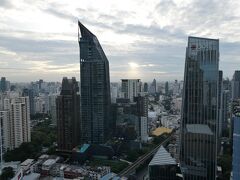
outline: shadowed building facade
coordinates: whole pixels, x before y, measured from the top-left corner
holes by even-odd
[[[232,166],[233,180],[238,180],[240,176],[240,154],[239,156],[240,150],[240,107],[238,103],[238,106],[234,107],[235,111],[234,110],[232,120],[234,125],[233,128],[234,128],[233,135],[233,151],[232,162]]]
[[[218,127],[218,98],[219,58],[219,40],[193,37],[188,37],[188,46],[186,50],[185,72],[184,77],[183,103],[182,106],[181,129],[180,158],[181,169],[185,180],[212,180],[216,178],[216,167]]]
[[[240,70],[236,70],[234,73],[232,81],[232,99],[239,99],[240,97]]]
[[[85,143],[101,144],[105,142],[109,134],[110,108],[111,99],[110,98],[110,88],[109,67],[109,63],[105,54],[96,36],[89,31],[84,25],[78,22],[79,31],[78,32],[78,36],[80,52],[80,68],[81,102],[81,110],[82,132],[82,141]]]
[[[60,95],[56,98],[57,120],[57,133],[58,149],[61,150],[72,150],[75,146],[80,145],[81,141],[81,137],[80,116],[80,95],[78,94],[79,90],[78,83],[75,78],[70,79],[64,78],[63,77],[62,84],[62,89]]]

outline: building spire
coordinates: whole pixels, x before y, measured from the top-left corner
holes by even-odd
[[[83,37],[84,38],[85,37],[90,38],[91,37],[95,37],[95,35],[91,32],[79,21],[78,22],[78,28],[79,28],[78,32],[78,36],[79,38]]]

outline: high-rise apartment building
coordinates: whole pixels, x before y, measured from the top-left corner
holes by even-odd
[[[136,102],[136,114],[138,118],[137,119],[136,126],[137,134],[140,140],[141,141],[146,142],[148,139],[148,97],[146,96],[142,96],[138,95],[137,97],[134,97],[134,102]]]
[[[29,98],[27,97],[17,97],[13,98],[5,98],[4,101],[4,110],[0,111],[1,117],[2,139],[3,148],[3,152],[6,152],[7,150],[11,150],[18,147],[24,142],[30,142],[31,140],[30,123],[30,117]]]
[[[144,84],[143,90],[144,92],[148,92],[148,83],[146,81]]]
[[[215,39],[211,39],[194,37],[188,37],[188,45],[186,49],[186,55],[184,79],[183,101],[181,123],[180,161],[181,169],[185,180],[212,180],[216,178],[216,166],[217,164],[216,159],[217,155],[218,117],[218,98],[219,58],[219,40]]]
[[[2,164],[3,160],[3,154],[9,149],[10,149],[10,132],[9,129],[10,131],[9,123],[10,125],[9,120],[10,120],[9,115],[10,115],[8,111],[0,111],[0,161]]]
[[[56,100],[57,118],[57,135],[58,149],[61,150],[71,150],[76,146],[81,144],[81,134],[80,113],[80,95],[78,94],[79,90],[78,83],[75,78],[70,79],[64,78],[63,77],[62,84],[62,89],[60,94],[57,98]]]
[[[236,70],[234,73],[232,81],[232,99],[239,99],[240,97],[240,70]]]
[[[118,98],[118,89],[119,91],[118,83],[111,83],[110,87],[111,97],[111,101],[112,103],[116,103],[116,99]]]
[[[57,120],[56,107],[56,102],[57,94],[50,94],[49,96],[48,94],[49,102],[49,111],[51,112],[49,112],[51,116],[52,124],[56,125],[57,124]]]
[[[141,91],[141,83],[140,79],[122,79],[122,88],[123,98],[129,99],[132,103],[134,99],[134,97],[137,97]]]
[[[96,36],[85,27],[82,23],[78,22],[79,32],[78,33],[79,38],[80,58],[80,75],[81,97],[81,111],[82,133],[82,141],[86,143],[91,143],[100,144],[105,142],[108,138],[109,132],[110,110],[111,101],[110,92],[109,62]]]
[[[30,142],[31,140],[30,121],[30,113],[29,98],[27,97],[19,97],[11,100],[10,115],[11,123],[11,125],[13,128],[12,134],[14,141],[12,145],[14,149],[18,147],[24,142]]]

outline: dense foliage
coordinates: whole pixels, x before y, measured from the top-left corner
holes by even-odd
[[[230,144],[224,144],[223,147],[223,155],[219,156],[218,160],[218,164],[222,167],[223,176],[219,179],[227,180],[231,179],[230,178],[232,167],[232,158],[231,154],[232,148],[231,150],[232,145]]]
[[[2,169],[2,174],[0,175],[0,179],[3,180],[9,180],[13,178],[14,176],[14,172],[12,167],[6,167]]]
[[[53,150],[53,143],[56,142],[56,127],[54,127],[50,126],[51,122],[50,120],[44,120],[46,121],[40,123],[34,127],[33,128],[31,134],[31,142],[25,143],[23,143],[20,147],[15,149],[11,151],[6,152],[4,155],[4,159],[6,162],[13,161],[21,161],[21,162],[27,159],[27,158],[31,158],[35,159],[36,158],[41,154],[43,147],[49,148],[52,152]]]

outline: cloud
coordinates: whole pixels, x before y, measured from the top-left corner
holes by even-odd
[[[1,0],[0,3],[0,8],[12,8],[13,7],[12,3],[8,0]]]
[[[0,64],[5,76],[9,76],[14,80],[19,81],[21,77],[26,80],[33,80],[39,76],[54,80],[61,80],[62,76],[79,76],[79,52],[77,38],[77,18],[97,36],[109,60],[111,75],[111,80],[116,81],[122,78],[132,77],[137,76],[144,81],[149,81],[156,77],[162,80],[170,80],[183,78],[185,55],[185,48],[187,44],[187,35],[220,38],[220,67],[224,72],[224,76],[231,77],[239,61],[240,37],[240,1],[236,0],[224,0],[220,2],[216,0],[152,0],[151,3],[147,0],[137,1],[118,0],[112,1],[108,0],[98,1],[83,1],[73,0],[70,4],[68,0],[58,1],[54,1],[38,0],[34,1],[28,0],[22,1],[0,0]],[[128,62],[136,63],[135,73],[129,67]],[[22,76],[17,76],[18,72]]]
[[[72,14],[65,12],[60,11],[52,7],[50,8],[44,9],[44,11],[55,16],[59,18],[68,20],[74,23],[76,22],[77,18],[72,15]]]

